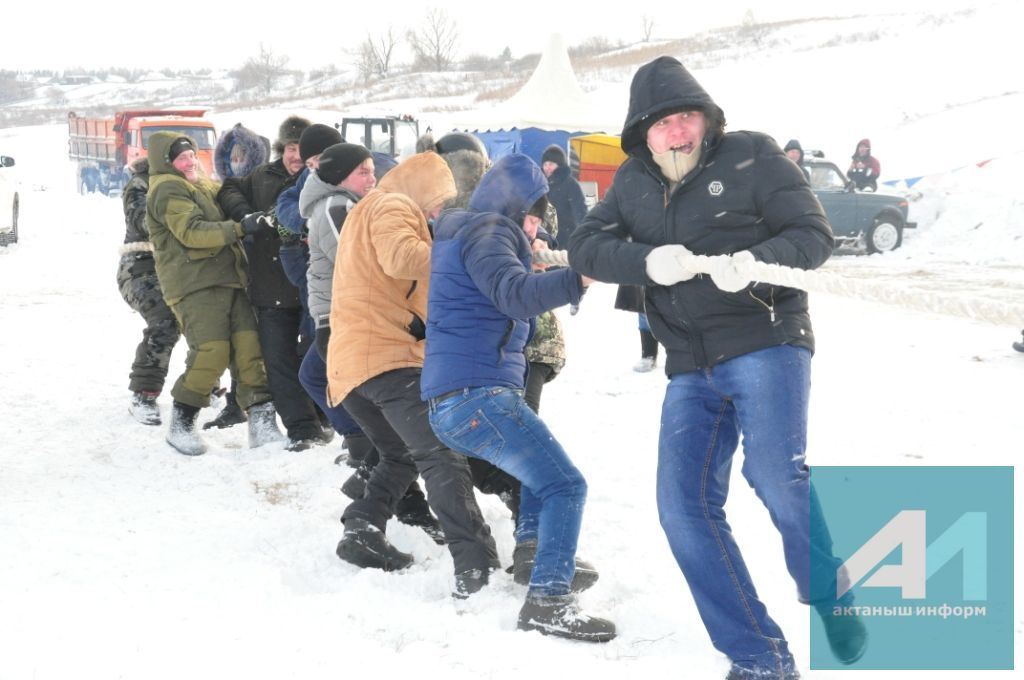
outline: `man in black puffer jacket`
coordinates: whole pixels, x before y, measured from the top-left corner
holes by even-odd
[[[786,562],[802,600],[830,613],[836,586],[811,588],[810,563],[835,576],[840,561],[831,556],[829,540],[809,540],[810,478],[804,461],[813,338],[805,291],[751,283],[744,275],[743,262],[759,261],[813,270],[827,260],[833,249],[831,227],[802,173],[769,136],[754,132],[724,133],[724,113],[678,60],[663,56],[640,68],[632,81],[630,105],[620,144],[628,155],[605,198],[589,212],[568,243],[571,268],[596,280],[644,286],[646,311],[654,334],[667,349],[666,372],[670,379],[662,412],[657,488],[660,520],[714,645],[733,662],[728,678],[797,678],[798,673],[782,632],[759,599],[724,514],[732,459],[742,434],[745,459],[742,473],[766,505],[782,537]],[[863,651],[866,637],[860,620],[826,619],[826,629],[838,657],[851,664]],[[688,266],[695,254],[716,257],[712,276],[696,276]]]
[[[323,429],[315,404],[311,401],[299,382],[298,373],[301,359],[308,347],[299,347],[300,326],[306,313],[300,301],[298,288],[288,280],[280,261],[281,238],[277,229],[266,226],[245,242],[251,277],[248,292],[257,317],[259,337],[271,392],[275,406],[287,430],[289,441],[285,448],[296,451],[329,441],[334,431]],[[301,134],[310,124],[307,119],[291,116],[281,124],[273,151],[279,156],[276,160],[257,166],[248,176],[226,180],[216,198],[229,218],[238,220],[250,213],[268,211],[275,207],[278,195],[295,181],[305,165],[300,156],[299,142]]]

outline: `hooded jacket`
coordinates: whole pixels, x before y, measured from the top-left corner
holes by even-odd
[[[247,282],[246,258],[239,241],[243,234],[240,224],[225,218],[216,200],[217,185],[205,178],[190,183],[168,160],[168,152],[172,143],[183,135],[162,130],[150,137],[149,148],[150,177],[146,214],[146,224],[153,247],[157,273],[166,302],[172,306],[192,292],[215,286],[244,288]]]
[[[314,171],[308,175],[299,198],[300,215],[306,220],[309,235],[308,239],[310,256],[307,277],[309,313],[318,328],[329,326],[333,277],[340,232],[347,215],[359,200],[357,196],[346,190],[322,181]]]
[[[629,156],[617,172],[612,186],[602,201],[590,211],[568,244],[570,263],[575,270],[602,281],[645,286],[645,307],[654,334],[667,349],[666,374],[709,368],[730,358],[771,346],[790,344],[814,349],[806,292],[795,289],[754,284],[736,293],[724,293],[705,275],[667,287],[655,284],[646,274],[646,257],[657,245],[682,244],[698,255],[723,255],[749,250],[758,261],[812,270],[827,260],[833,249],[832,231],[821,206],[801,172],[770,137],[754,132],[723,133],[724,114],[678,60],[663,56],[640,68],[632,81],[629,111],[622,135],[622,146]],[[707,125],[698,165],[673,189],[654,162],[646,141],[647,128],[661,117],[686,108],[703,111]]]
[[[424,320],[426,316],[432,239],[425,214],[457,195],[454,179],[446,163],[434,152],[412,155],[388,173],[349,213],[340,237],[333,276],[330,324],[332,330],[328,350],[328,402],[335,407],[355,388],[371,378],[391,370],[422,367],[424,354]]]
[[[858,189],[870,188],[877,189],[877,182],[880,172],[880,162],[871,155],[871,146],[870,139],[866,138],[859,141],[851,157],[852,162],[846,176],[853,181]],[[867,149],[865,155],[858,155],[859,149],[863,144]]]
[[[560,154],[555,155],[557,167],[548,178],[549,188],[549,199],[556,209],[559,228],[559,237],[563,243],[567,243],[575,229],[586,214],[587,210],[585,198],[580,184],[572,175],[564,153],[559,146],[554,145]]]
[[[533,331],[534,317],[555,307],[579,302],[583,292],[580,276],[567,268],[538,274],[531,273],[532,249],[521,222],[535,202],[547,193],[548,185],[539,167],[522,153],[504,156],[485,174],[471,198],[468,209],[446,211],[436,224],[427,321],[427,355],[421,379],[421,397],[425,399],[466,387],[495,386],[523,388],[528,367],[524,349]]]

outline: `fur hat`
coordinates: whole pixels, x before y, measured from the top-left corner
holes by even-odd
[[[195,145],[190,138],[183,136],[176,139],[169,147],[167,157],[168,162],[172,163],[178,155],[187,150],[191,150],[194,152],[196,149]]]
[[[485,161],[489,161],[487,150],[482,141],[477,137],[469,133],[454,131],[445,134],[439,139],[435,141],[432,134],[428,132],[420,137],[416,145],[417,152],[432,151],[442,155],[453,153],[457,151],[467,151],[476,153],[481,155]]]
[[[280,125],[277,138],[274,143],[273,149],[276,155],[282,155],[286,145],[299,142],[303,131],[312,124],[308,119],[298,116],[290,116]]]
[[[300,151],[300,156],[303,162],[314,156],[320,154],[329,147],[344,141],[339,131],[333,127],[321,124],[312,124],[303,131],[299,139]]]
[[[551,144],[544,151],[541,160],[541,165],[546,162],[552,162],[561,167],[565,167],[568,166],[568,160],[564,149],[560,146],[556,144]]]
[[[316,172],[317,176],[327,184],[336,186],[347,178],[363,162],[371,157],[370,151],[360,145],[344,143],[337,143],[326,148],[322,153],[319,160],[319,166]]]

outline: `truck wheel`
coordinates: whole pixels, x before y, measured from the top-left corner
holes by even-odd
[[[867,250],[869,254],[893,251],[901,246],[903,225],[901,221],[888,216],[879,216],[869,230],[866,237]]]

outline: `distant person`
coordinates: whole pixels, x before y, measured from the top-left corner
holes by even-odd
[[[871,144],[869,139],[865,138],[858,142],[855,153],[851,157],[852,161],[847,173],[848,178],[853,181],[858,190],[876,191],[878,178],[880,174],[880,162],[871,155]]]
[[[552,144],[545,149],[542,156],[541,169],[547,180],[550,188],[548,196],[550,203],[554,206],[557,213],[559,240],[567,244],[574,230],[586,214],[587,208],[585,198],[579,182],[572,176],[565,150],[557,144]]]
[[[126,230],[117,275],[117,281],[122,297],[146,322],[142,340],[137,347],[129,378],[129,389],[133,392],[128,412],[140,423],[147,425],[161,425],[161,417],[156,401],[162,390],[168,371],[170,355],[180,335],[174,314],[165,302],[156,272],[153,249],[145,222],[146,212],[146,200],[149,184],[149,160],[141,157],[132,164],[132,176],[122,194]]]
[[[254,313],[245,292],[249,272],[241,239],[261,228],[254,214],[244,216],[240,223],[227,219],[216,201],[217,185],[200,174],[195,142],[173,131],[159,131],[149,139],[150,185],[146,207],[146,223],[152,243],[156,268],[166,303],[175,314],[189,347],[184,370],[171,391],[174,401],[167,442],[181,453],[192,456],[204,454],[207,447],[194,429],[198,410],[209,405],[211,392],[227,367],[238,380],[238,405],[247,412],[250,448],[281,440],[259,344]]]
[[[1024,331],[1022,331],[1022,340],[1017,342],[1013,342],[1013,349],[1019,352],[1024,352]]]
[[[810,181],[810,173],[808,168],[803,165],[804,156],[804,152],[800,143],[797,139],[792,139],[788,141],[783,150],[788,158],[789,158],[800,167],[806,178]]]
[[[659,344],[652,331],[644,307],[644,291],[642,286],[630,285],[619,285],[614,304],[615,309],[637,313],[638,328],[640,339],[641,357],[633,366],[634,372],[643,373],[653,371],[657,365],[659,350]]]

